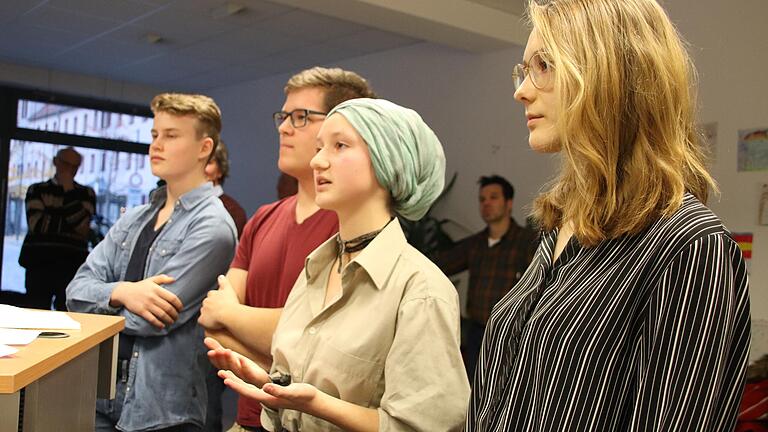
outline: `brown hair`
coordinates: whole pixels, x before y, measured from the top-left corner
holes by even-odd
[[[544,51],[553,64],[560,117],[556,128],[563,155],[560,174],[534,202],[533,215],[544,229],[551,230],[567,221],[573,223],[574,235],[583,245],[592,246],[603,240],[638,233],[660,218],[669,216],[680,207],[686,190],[705,203],[709,186],[716,190],[716,186],[705,166],[705,157],[695,124],[695,70],[679,35],[664,11],[655,0],[530,0],[528,7],[530,20],[542,39]]]
[[[170,93],[163,93],[154,97],[151,102],[151,109],[155,115],[159,112],[163,112],[178,116],[192,115],[198,120],[198,134],[202,137],[210,137],[213,141],[213,147],[211,155],[213,155],[220,141],[220,135],[222,127],[221,114],[220,109],[212,98],[204,95],[194,94]]]
[[[371,88],[368,82],[355,72],[347,71],[340,68],[332,68],[315,67],[301,71],[291,77],[286,84],[284,91],[286,95],[293,91],[306,88],[320,88],[325,89],[325,96],[324,103],[326,111],[329,111],[337,105],[347,100],[357,98],[376,98],[376,94]]]
[[[221,176],[218,182],[222,185],[224,184],[226,179],[229,175],[230,168],[228,156],[228,150],[223,140],[220,140],[213,153],[211,158],[211,162],[216,162],[218,166]]]

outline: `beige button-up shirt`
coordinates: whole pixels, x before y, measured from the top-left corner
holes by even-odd
[[[458,297],[454,286],[432,262],[407,243],[398,221],[394,220],[342,271],[342,295],[324,308],[325,295],[329,272],[338,270],[333,264],[338,250],[335,236],[310,254],[284,308],[272,342],[273,371],[290,373],[294,382],[305,382],[330,395],[361,406],[379,409],[379,431],[458,431],[462,429],[469,398],[469,386],[459,349],[460,331]],[[339,431],[333,424],[297,411],[264,409],[261,421],[267,430],[310,431]]]

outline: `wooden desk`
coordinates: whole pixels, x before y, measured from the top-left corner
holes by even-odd
[[[82,325],[80,330],[59,330],[71,335],[65,339],[37,339],[28,345],[20,348],[14,356],[0,358],[0,432],[16,432],[22,424],[22,431],[92,431],[94,427],[96,398],[114,399],[116,376],[118,334],[124,327],[124,317],[75,313],[67,313]]]

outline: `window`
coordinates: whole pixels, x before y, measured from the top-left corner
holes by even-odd
[[[11,140],[9,163],[8,190],[6,201],[6,217],[2,269],[2,291],[24,292],[24,269],[18,265],[18,257],[27,229],[25,202],[26,191],[31,184],[46,181],[54,175],[55,169],[50,162],[59,150],[67,146],[35,142]],[[146,160],[148,155],[97,149],[74,147],[83,157],[83,161],[90,161],[90,170],[86,170],[82,167],[75,178],[76,182],[93,188],[97,196],[96,215],[100,219],[102,234],[106,234],[106,229],[114,223],[120,215],[120,207],[129,208],[146,203],[150,192],[156,187],[157,178],[147,169],[129,171],[125,170],[113,169],[121,157]],[[94,162],[99,155],[110,169],[100,172],[93,172]],[[30,168],[23,169],[25,165]]]
[[[103,234],[119,217],[122,208],[128,208],[147,203],[149,194],[156,186],[157,180],[151,172],[151,164],[146,163],[151,136],[152,118],[148,108],[32,91],[0,87],[0,102],[16,103],[15,122],[0,118],[0,150],[7,159],[7,195],[0,198],[0,205],[4,205],[5,222],[2,246],[2,276],[0,280],[0,290],[24,292],[24,269],[18,265],[18,257],[27,229],[26,212],[24,200],[27,189],[31,184],[47,180],[54,175],[53,157],[62,147],[73,146],[82,156],[82,163],[74,181],[94,188],[97,198],[96,213],[98,221],[91,224],[91,228]],[[120,162],[124,157],[127,166],[124,170]]]
[[[123,114],[116,114],[104,111],[98,111],[66,105],[41,102],[20,100],[17,119],[17,126],[21,128],[38,129],[38,125],[45,125],[51,120],[53,124],[53,130],[57,131],[57,121],[63,117],[64,129],[59,132],[78,134],[89,137],[113,139],[146,144],[151,143],[151,117],[124,114],[132,119],[137,118],[145,120],[144,122],[126,122],[122,121],[112,122],[111,116],[115,115],[122,119]],[[86,125],[89,111],[95,111],[93,128],[88,129]],[[82,130],[78,131],[77,117],[84,116]],[[30,116],[23,115],[22,105],[29,105]],[[69,117],[73,117],[73,130],[69,128]],[[101,118],[100,127],[97,127],[97,117]]]

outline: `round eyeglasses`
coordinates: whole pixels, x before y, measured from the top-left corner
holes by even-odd
[[[537,52],[529,60],[526,64],[519,64],[515,65],[512,72],[512,76],[515,90],[519,89],[525,80],[528,76],[535,88],[542,89],[550,85],[552,78],[553,67],[550,63],[541,53]]]
[[[305,126],[309,121],[309,115],[320,115],[324,116],[328,113],[305,109],[295,109],[289,112],[281,111],[273,113],[273,119],[276,127],[279,128],[287,118],[290,118],[291,125],[295,128],[300,128]]]

